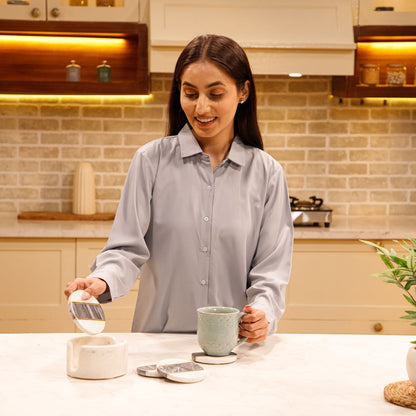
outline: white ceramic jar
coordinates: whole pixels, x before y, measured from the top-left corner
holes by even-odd
[[[67,343],[67,374],[72,377],[84,379],[108,379],[118,377],[127,373],[127,341],[117,342],[115,338],[111,336],[95,335],[97,336],[83,336],[70,339]]]

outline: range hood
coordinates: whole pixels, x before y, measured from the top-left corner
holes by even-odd
[[[150,26],[150,72],[172,73],[177,57],[185,45],[194,37],[201,34],[212,33],[226,35],[237,41],[245,50],[251,63],[254,74],[290,74],[297,73],[305,75],[352,75],[354,71],[354,50],[352,14],[350,0],[149,0]]]

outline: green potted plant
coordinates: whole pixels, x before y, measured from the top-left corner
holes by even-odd
[[[405,310],[405,315],[400,318],[415,321],[409,324],[416,327],[416,239],[408,237],[401,241],[393,240],[403,248],[404,254],[400,257],[393,248],[389,250],[379,245],[369,241],[361,240],[360,241],[371,246],[375,247],[382,261],[388,267],[386,272],[373,274],[377,277],[383,278],[386,283],[393,284],[398,287],[404,292],[403,295],[413,309]],[[406,361],[406,365],[409,378],[412,384],[416,387],[416,347],[413,346],[409,348]],[[416,345],[416,340],[411,342]]]

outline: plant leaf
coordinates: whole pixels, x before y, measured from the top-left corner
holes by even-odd
[[[407,259],[407,267],[413,271],[414,271],[415,267],[415,253],[412,251],[411,251],[408,256]]]
[[[366,244],[375,247],[378,251],[388,256],[389,255],[389,251],[383,247],[382,247],[379,245],[370,241],[364,240],[358,240]]]
[[[393,255],[394,256],[390,256],[391,260],[397,264],[403,267],[407,267],[407,263],[406,259],[403,259],[397,256]]]
[[[416,307],[416,301],[414,300],[410,297],[404,294],[403,295],[404,297],[408,302]]]

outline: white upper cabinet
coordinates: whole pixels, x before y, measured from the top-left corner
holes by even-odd
[[[286,74],[295,72],[312,75],[349,75],[353,73],[354,54],[355,46],[353,39],[351,0],[173,0],[149,0],[150,16],[151,72],[173,72],[175,62],[182,48],[196,35],[211,33],[226,35],[234,39],[245,49],[255,74]]]
[[[79,21],[137,22],[139,21],[139,0],[39,0],[0,0],[0,19],[15,20],[61,21]]]
[[[366,26],[379,25],[386,26],[416,26],[416,0],[360,0],[359,4],[359,26]]]

